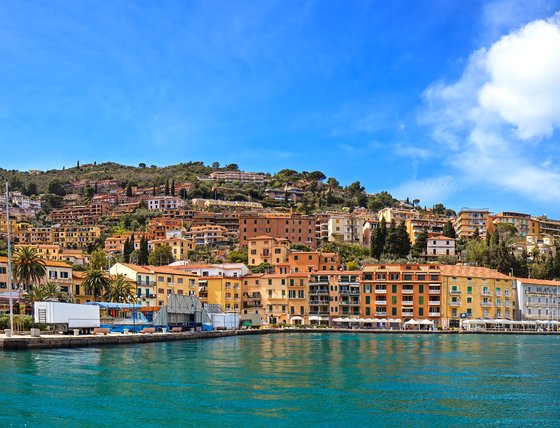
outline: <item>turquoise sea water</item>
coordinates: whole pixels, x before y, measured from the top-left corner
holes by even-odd
[[[111,347],[0,353],[0,426],[54,426],[61,427],[96,426],[222,426],[266,427],[277,426],[475,426],[560,427],[560,336],[516,336],[327,334],[313,334],[283,334]]]

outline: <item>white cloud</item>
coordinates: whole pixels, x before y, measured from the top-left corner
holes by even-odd
[[[530,198],[551,202],[560,197],[560,175],[552,162],[543,163],[547,156],[538,156],[540,152],[556,150],[557,130],[560,126],[560,13],[546,20],[536,20],[503,37],[487,49],[480,49],[472,54],[461,78],[453,84],[436,83],[427,88],[424,94],[427,108],[422,120],[433,128],[433,138],[449,150],[448,163],[457,170],[456,182],[468,186],[476,183],[496,186],[525,195]]]

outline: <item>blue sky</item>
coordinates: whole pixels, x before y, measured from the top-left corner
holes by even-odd
[[[453,0],[379,1],[89,1],[5,1],[0,3],[0,120],[1,167],[12,169],[46,169],[97,161],[166,165],[191,160],[235,162],[244,170],[275,172],[283,168],[321,170],[347,184],[359,179],[369,192],[388,190],[399,198],[418,197],[425,206],[440,202],[452,207],[487,207],[496,212],[514,210],[560,218],[560,152],[558,148],[560,117],[560,47],[560,1],[457,1]]]

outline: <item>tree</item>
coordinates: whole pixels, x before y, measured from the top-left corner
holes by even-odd
[[[138,264],[143,266],[148,264],[149,251],[148,250],[148,242],[147,237],[143,236],[140,241],[138,260]]]
[[[414,246],[412,248],[412,255],[416,257],[418,257],[426,253],[428,238],[429,240],[429,236],[427,231],[423,230],[418,236],[416,239]]]
[[[46,272],[45,262],[42,256],[33,248],[24,246],[16,249],[13,254],[12,267],[12,271],[14,278],[20,286],[27,290],[34,284],[39,283],[44,276]]]
[[[239,249],[241,250],[233,250],[229,252],[228,257],[228,261],[232,263],[242,263],[247,264],[248,262],[248,255],[247,250]]]
[[[211,168],[214,170],[218,170],[220,166],[220,163],[216,161],[212,163]]]
[[[185,188],[181,188],[179,192],[179,197],[183,199],[187,199],[188,197],[188,193],[186,189]]]
[[[109,286],[109,281],[106,274],[102,270],[98,269],[88,268],[86,272],[82,285],[86,288],[86,293],[93,295],[95,301],[105,293]]]
[[[131,254],[134,250],[134,244],[135,238],[133,233],[131,236],[127,238],[123,246],[123,258],[125,263],[130,263],[130,256]]]
[[[387,234],[386,221],[384,217],[383,217],[380,222],[378,227],[374,231],[372,235],[370,250],[371,256],[379,260],[381,256],[384,251],[386,238]]]
[[[154,184],[152,191],[152,196],[156,196],[156,187]]]
[[[237,164],[233,163],[232,163],[225,166],[225,170],[232,171],[239,171],[239,166]]]
[[[447,221],[444,227],[442,232],[443,236],[444,236],[455,239],[454,238],[456,237],[456,233],[451,221]]]
[[[31,182],[27,187],[25,194],[28,196],[37,195],[38,193],[37,183]]]
[[[164,194],[165,196],[169,196],[170,191],[169,180],[170,179],[167,179],[165,185],[165,189]]]
[[[146,164],[144,163],[139,163],[139,168],[146,168]]]
[[[109,302],[122,303],[132,303],[136,301],[137,297],[135,292],[135,288],[126,278],[123,274],[117,274],[110,282],[109,286],[105,292],[105,300]]]
[[[407,257],[410,251],[411,246],[409,236],[406,230],[406,227],[403,221],[398,227],[393,220],[392,222],[387,235],[385,248],[384,251],[385,254],[398,258],[402,258]]]
[[[93,269],[102,270],[106,268],[108,264],[106,255],[104,251],[102,250],[95,250],[91,255],[89,261],[89,267]]]
[[[175,196],[175,180],[172,180],[171,187],[171,196]]]
[[[159,266],[168,265],[174,261],[172,250],[170,246],[166,244],[167,245],[161,245],[155,248],[149,255],[148,261],[150,265]]]
[[[133,195],[132,191],[132,187],[130,183],[130,181],[127,185],[126,190],[126,196],[128,197],[132,197]]]
[[[271,264],[267,263],[262,263],[257,266],[251,268],[252,272],[255,273],[268,273],[272,272],[273,268],[273,267]]]
[[[65,196],[66,192],[63,185],[60,180],[56,179],[55,179],[49,183],[48,188],[48,193],[53,194],[60,196]]]

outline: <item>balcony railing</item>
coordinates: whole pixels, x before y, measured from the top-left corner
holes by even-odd
[[[386,316],[387,314],[387,312],[385,311],[376,311],[375,314],[375,316]]]
[[[402,289],[401,295],[402,294],[414,294],[414,290],[412,289]]]
[[[311,300],[308,302],[312,305],[329,305],[329,301],[319,300]]]
[[[490,302],[481,302],[481,306],[486,307],[491,307],[492,305],[492,303]]]
[[[387,292],[387,290],[385,289],[375,289],[375,294],[386,294]]]
[[[487,290],[483,290],[482,292],[481,290],[481,296],[492,296],[492,292]]]
[[[452,295],[459,295],[461,294],[461,290],[449,290],[449,294]]]
[[[429,294],[432,295],[438,295],[442,292],[441,291],[438,287],[438,289],[429,289]]]
[[[309,314],[311,315],[328,316],[329,314],[329,312],[327,311],[311,311],[310,309]]]
[[[450,301],[449,304],[449,306],[461,306],[461,302],[459,301]]]
[[[440,312],[439,311],[437,312],[429,312],[429,316],[431,317],[435,317],[440,316]]]
[[[377,305],[386,305],[387,303],[387,301],[385,300],[376,300],[375,303]]]
[[[431,300],[427,303],[430,305],[440,305],[441,303],[441,301],[439,300],[435,301],[437,300]]]
[[[403,300],[402,303],[403,306],[411,306],[415,303],[413,301],[405,300]]]

